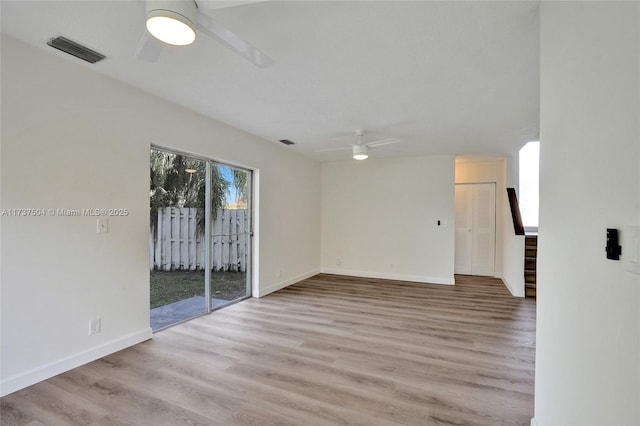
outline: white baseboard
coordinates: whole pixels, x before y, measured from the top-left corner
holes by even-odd
[[[531,420],[530,425],[531,426],[538,426],[538,424],[534,416]]]
[[[311,277],[321,272],[318,268],[313,270],[281,282],[278,282],[265,287],[265,288],[260,287],[257,292],[254,292],[253,297],[262,297],[303,280]]]
[[[437,284],[454,285],[455,283],[454,277],[432,277],[413,275],[395,274],[374,272],[356,271],[331,268],[322,268],[320,272],[324,273],[367,278],[373,278],[397,280],[406,281]]]
[[[502,281],[510,292],[514,297],[525,297],[524,288],[524,286],[520,286],[517,288],[511,284],[504,277],[500,279],[502,280]]]
[[[147,340],[152,337],[152,331],[150,327],[143,330],[128,335],[56,361],[4,379],[0,383],[0,396],[4,396],[37,383],[85,364],[113,353]]]

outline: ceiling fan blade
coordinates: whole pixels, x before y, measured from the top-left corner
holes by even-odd
[[[249,4],[262,2],[270,0],[197,0],[198,7],[201,7],[207,10],[239,6]]]
[[[265,68],[275,63],[272,59],[246,41],[242,39],[210,17],[200,11],[197,16],[197,29],[201,32],[217,40],[255,65],[260,68]]]
[[[156,62],[161,54],[163,46],[161,42],[152,36],[145,30],[137,48],[135,55],[137,59],[149,62]]]
[[[370,148],[374,148],[382,146],[402,142],[398,139],[392,138],[391,139],[387,139],[376,141],[369,143],[365,144]]]
[[[332,148],[319,150],[313,151],[316,152],[328,152],[332,151],[345,150],[352,149],[352,146],[346,146],[348,147],[344,147]]]

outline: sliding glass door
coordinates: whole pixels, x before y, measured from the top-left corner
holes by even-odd
[[[224,195],[224,199],[212,200],[213,221],[212,226],[211,257],[212,261],[211,284],[211,294],[212,308],[214,309],[251,295],[250,276],[251,255],[250,250],[251,228],[251,172],[246,170],[216,163],[212,168],[212,186],[222,183],[227,186],[219,189]]]
[[[151,327],[155,331],[211,311],[251,295],[251,172],[211,161],[160,149],[152,148],[150,156],[151,170],[150,205]]]

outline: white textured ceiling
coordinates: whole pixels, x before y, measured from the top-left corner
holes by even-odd
[[[288,138],[297,144],[289,148],[322,161],[350,158],[349,151],[314,152],[354,142],[356,128],[368,129],[365,141],[395,137],[403,142],[372,151],[372,157],[443,154],[502,155],[538,136],[539,33],[538,2],[326,1],[269,1],[227,8],[215,8],[215,0],[198,0],[199,8],[273,58],[276,64],[266,69],[257,68],[212,39],[202,36],[190,47],[166,47],[157,64],[135,60],[134,55],[144,30],[145,3],[140,1],[2,1],[2,32],[164,98],[272,141]],[[60,34],[82,43],[106,55],[107,59],[92,66],[48,47],[45,41]]]

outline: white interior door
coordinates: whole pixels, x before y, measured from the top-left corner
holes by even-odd
[[[456,185],[455,190],[455,262],[454,269],[456,274],[472,275],[472,261],[473,241],[471,237],[473,213],[473,194],[471,185]]]
[[[468,275],[493,276],[495,264],[495,184],[456,184],[456,197],[455,266],[455,273]]]

